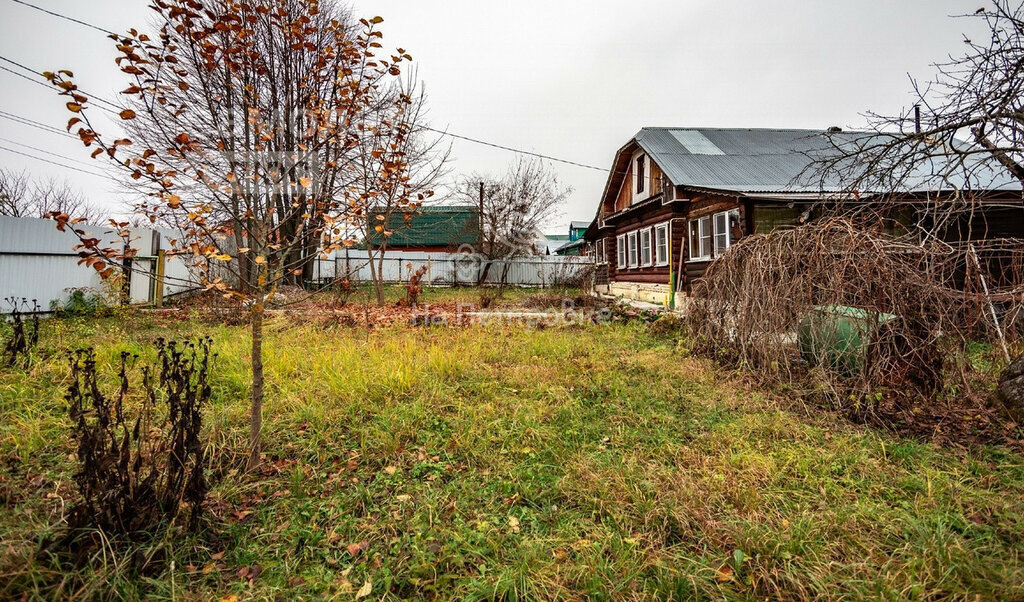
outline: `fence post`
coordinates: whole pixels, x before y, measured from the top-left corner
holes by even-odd
[[[166,252],[162,250],[157,251],[156,266],[156,274],[154,292],[154,303],[157,308],[162,307],[162,303],[164,294],[164,281]]]

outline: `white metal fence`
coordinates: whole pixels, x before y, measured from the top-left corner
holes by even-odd
[[[498,284],[503,282],[508,285],[544,287],[580,283],[581,279],[588,279],[594,267],[593,257],[555,256],[518,257],[508,261],[499,260],[490,262],[478,255],[463,253],[435,253],[400,251],[388,251],[379,265],[384,281],[390,283],[405,283],[413,273],[426,266],[422,281],[425,285],[441,286],[452,285]],[[371,282],[370,256],[366,250],[347,249],[333,254],[325,259],[318,259],[314,265],[313,278],[320,282],[348,279],[353,282]],[[372,260],[378,263],[379,257]]]
[[[92,294],[106,294],[102,280],[95,270],[78,263],[79,255],[72,249],[79,241],[71,231],[59,232],[53,220],[0,216],[0,313],[9,313],[11,309],[3,299],[10,298],[35,300],[43,311],[49,311],[52,304],[63,304],[74,290],[82,290]],[[131,245],[138,253],[125,267],[131,270],[126,294],[131,303],[151,303],[155,300],[157,266],[161,251],[169,248],[167,240],[175,236],[172,231],[161,229],[134,229]],[[191,273],[185,257],[165,257],[163,297],[169,296],[197,287],[200,282]],[[103,246],[118,246],[122,242],[110,228],[78,225],[91,235],[104,241]]]
[[[52,220],[0,216],[0,315],[13,309],[3,300],[10,297],[37,301],[42,311],[49,311],[53,304],[63,304],[74,290],[82,290],[92,294],[106,294],[102,280],[95,270],[80,264],[78,253],[73,250],[79,239],[71,232],[59,232]],[[489,262],[477,255],[465,253],[433,253],[388,251],[381,265],[384,281],[391,283],[405,283],[421,266],[427,266],[422,283],[429,286],[491,284],[544,287],[588,282],[594,266],[593,258],[552,256],[521,257],[508,261]],[[138,254],[125,265],[130,274],[126,295],[133,304],[153,303],[161,287],[165,298],[200,286],[199,278],[190,271],[187,255],[166,257],[160,252],[170,249],[169,239],[177,237],[173,231],[162,229],[135,229],[131,244]],[[368,253],[364,250],[349,249],[315,261],[312,278],[320,283],[346,278],[354,282],[369,282],[371,278]],[[79,225],[90,234],[104,241],[103,246],[121,245],[120,239],[110,228]],[[163,258],[163,287],[157,286],[158,266]]]

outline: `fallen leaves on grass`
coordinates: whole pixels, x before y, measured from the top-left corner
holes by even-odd
[[[356,594],[356,599],[359,599],[371,595],[373,585],[371,580],[367,578],[367,580]]]
[[[362,541],[357,543],[349,544],[346,549],[351,556],[357,557],[369,547],[369,544],[367,540]]]

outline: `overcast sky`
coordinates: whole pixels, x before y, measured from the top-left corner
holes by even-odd
[[[461,135],[604,168],[610,167],[614,152],[644,126],[825,128],[862,126],[864,111],[896,112],[909,102],[908,73],[926,80],[933,73],[929,64],[963,50],[963,35],[983,36],[976,20],[949,18],[984,6],[982,0],[631,0],[354,0],[355,14],[384,17],[385,47],[403,47],[413,55],[429,96],[431,126]],[[50,16],[8,0],[0,0],[0,55],[39,70],[73,69],[81,89],[112,99],[126,84],[114,67],[115,49],[100,32]],[[77,141],[14,122],[0,114],[0,146],[91,171],[102,171]],[[117,32],[149,23],[145,0],[29,0],[40,6]],[[0,111],[60,127],[68,121],[67,112],[56,93],[0,70]],[[99,205],[118,211],[123,200],[115,182],[0,150],[1,166],[67,179]],[[576,190],[549,230],[562,231],[570,219],[591,220],[607,176],[599,171],[555,163],[561,177]],[[508,152],[456,139],[452,159],[453,176],[475,172],[501,173],[516,156]]]

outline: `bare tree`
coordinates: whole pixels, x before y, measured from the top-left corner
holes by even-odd
[[[913,105],[896,115],[868,113],[868,132],[829,132],[829,143],[808,171],[827,190],[842,190],[884,205],[902,202],[908,191],[945,191],[941,197],[926,198],[929,211],[918,212],[932,233],[939,232],[965,213],[975,213],[980,201],[978,192],[1024,185],[1024,9],[1010,0],[994,0],[990,6],[963,17],[985,21],[989,39],[976,41],[965,38],[968,52],[935,65],[936,76],[924,84],[912,79]],[[1020,208],[1019,197],[1009,206]]]
[[[558,214],[560,207],[572,193],[572,188],[561,183],[555,170],[539,158],[520,158],[499,178],[475,174],[464,178],[460,186],[460,193],[466,201],[481,204],[481,248],[477,250],[485,259],[478,281],[484,283],[494,261],[504,261],[500,285],[505,283],[510,260],[537,253],[534,245],[542,225]],[[482,185],[482,202],[479,198]]]
[[[68,99],[67,108],[74,114],[69,124],[94,155],[110,158],[131,185],[150,196],[138,211],[176,225],[183,235],[173,242],[175,252],[191,255],[195,267],[203,272],[207,288],[241,301],[250,310],[252,375],[249,467],[259,462],[264,384],[262,353],[264,313],[282,285],[302,279],[316,250],[327,252],[342,247],[351,208],[345,205],[343,187],[352,174],[348,157],[360,142],[360,117],[373,100],[375,90],[400,75],[399,64],[412,58],[402,50],[380,57],[379,17],[353,24],[338,3],[322,0],[253,0],[245,2],[214,0],[161,0],[151,5],[161,29],[153,36],[133,30],[116,39],[119,69],[129,76],[126,107],[120,114],[133,137],[112,140],[95,131],[88,117],[87,101],[67,71],[46,74]],[[99,246],[100,242],[76,227],[85,263],[109,278],[113,264],[131,252]],[[63,213],[55,215],[61,229],[78,221]],[[123,236],[129,236],[128,222],[117,222]]]
[[[934,305],[955,316],[954,307],[983,307],[971,315],[984,317],[992,327],[984,333],[997,343],[1005,361],[1011,357],[1007,327],[1024,301],[1024,286],[1018,264],[1024,245],[1020,239],[980,241],[978,227],[989,229],[988,217],[998,210],[1009,224],[1024,222],[1024,207],[1021,190],[1024,185],[1024,6],[1011,0],[993,0],[989,5],[961,18],[979,19],[985,24],[986,40],[963,39],[968,50],[934,65],[936,75],[924,84],[912,79],[912,106],[895,115],[869,112],[867,132],[829,131],[828,142],[804,175],[816,178],[821,189],[855,202],[826,202],[826,213],[841,214],[863,225],[864,214],[871,216],[871,223],[896,222],[911,229],[916,254],[930,253],[935,259],[921,273],[921,286],[944,292],[950,302]],[[965,344],[980,334],[976,331],[954,328],[919,311],[918,330],[948,343]],[[1024,396],[1001,400],[1013,415],[1024,416]],[[957,266],[957,278],[943,280],[939,264]],[[886,252],[895,255],[909,252],[889,236]],[[720,280],[704,287],[722,287],[728,278],[723,269],[710,274]],[[890,303],[890,311],[909,319],[911,309]],[[838,270],[842,264],[832,255],[830,270]],[[902,291],[904,276],[889,284]],[[879,287],[863,277],[865,289]],[[937,241],[942,253],[931,248]],[[968,290],[977,284],[979,291]]]
[[[25,172],[17,172],[6,169],[0,169],[0,214],[15,217],[31,217],[40,218],[52,212],[73,214],[84,219],[85,223],[100,224],[103,218],[102,212],[86,200],[84,196],[67,182],[53,178],[35,181]]]
[[[423,204],[434,196],[434,188],[445,175],[446,163],[450,155],[450,145],[444,147],[441,136],[433,135],[426,125],[426,96],[412,71],[405,80],[383,90],[374,104],[368,107],[361,119],[361,138],[353,153],[354,181],[347,191],[348,206],[355,208],[352,217],[367,247],[371,277],[378,305],[384,305],[383,266],[389,238],[398,230],[408,226]]]
[[[27,173],[23,171],[19,172],[7,169],[0,169],[0,215],[15,217],[25,217],[30,216],[34,213],[32,208],[30,195],[31,187],[30,179]]]

